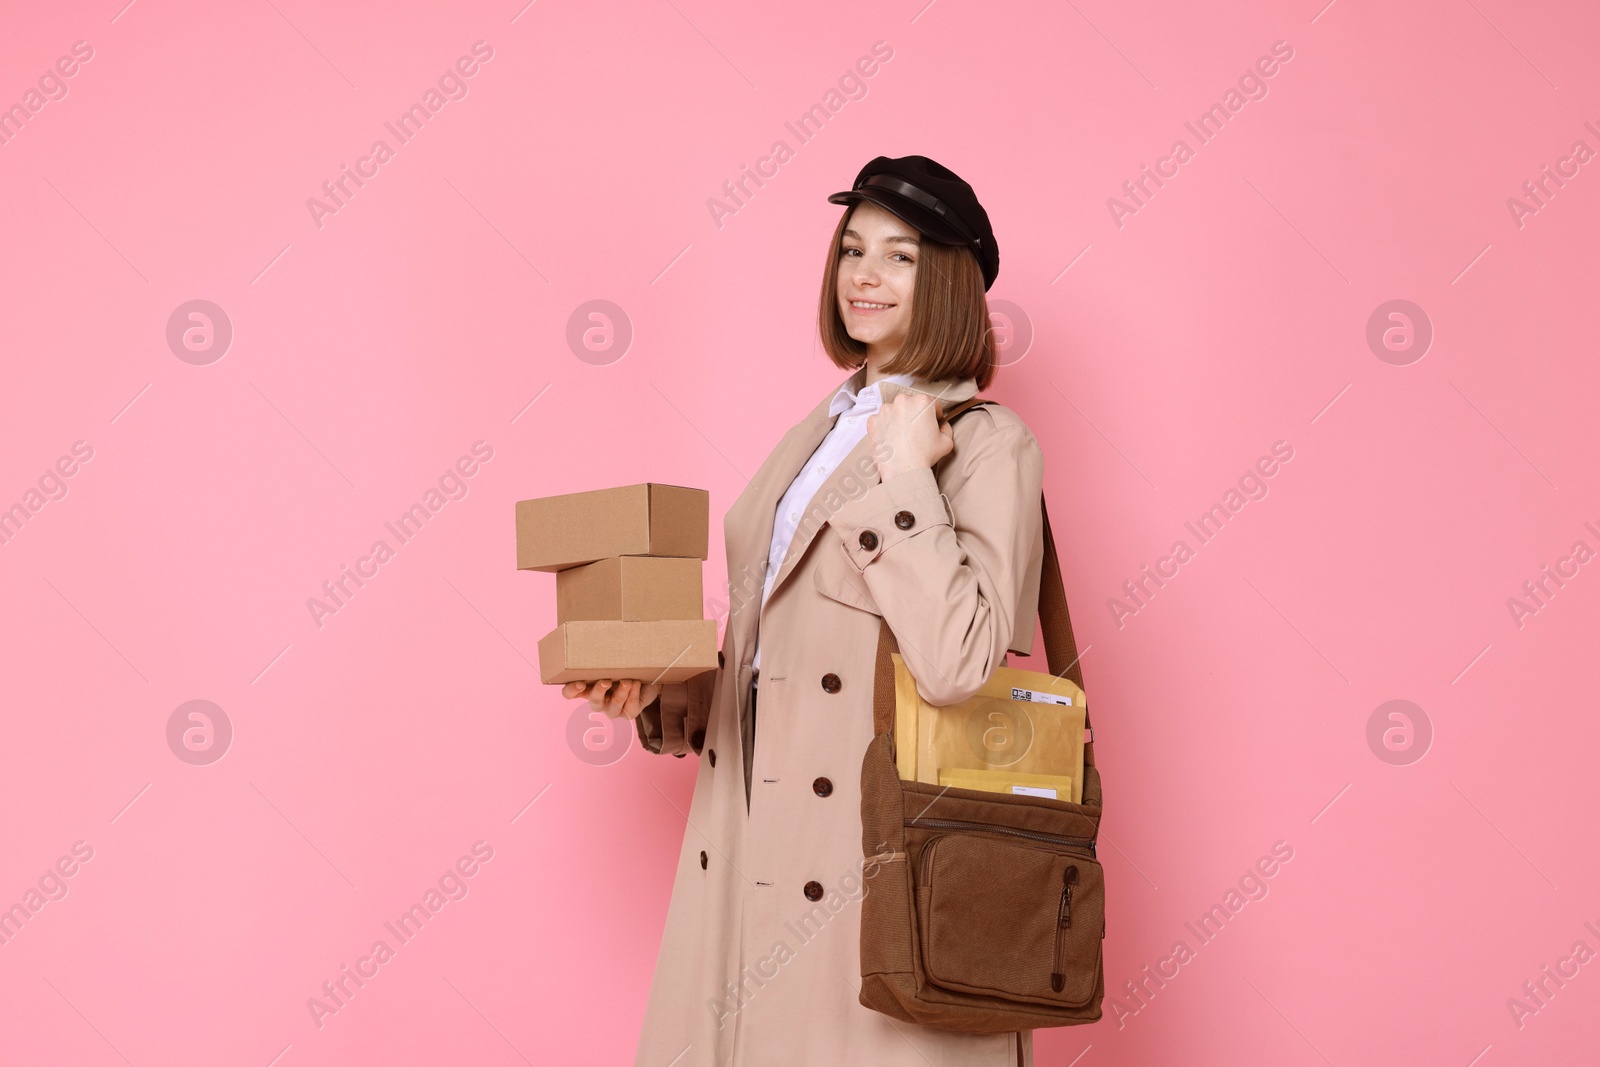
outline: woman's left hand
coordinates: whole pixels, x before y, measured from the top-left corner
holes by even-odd
[[[953,450],[953,435],[949,425],[938,422],[939,402],[925,394],[901,392],[867,421],[867,428],[881,481],[886,481],[897,474],[918,469],[930,468]]]

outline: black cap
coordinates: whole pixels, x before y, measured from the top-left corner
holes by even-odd
[[[834,204],[851,204],[864,198],[897,215],[927,237],[946,244],[964,245],[972,250],[981,267],[986,291],[992,286],[999,268],[998,250],[988,216],[969,184],[949,169],[924,156],[912,155],[896,158],[877,156],[863,167],[850,190],[833,194],[827,199]]]

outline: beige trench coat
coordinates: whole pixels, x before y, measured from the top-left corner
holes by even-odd
[[[863,876],[859,769],[873,730],[872,691],[880,615],[887,620],[925,698],[938,705],[971,696],[1010,650],[1027,654],[1033,642],[1042,554],[1042,456],[1035,438],[1014,411],[995,405],[979,407],[954,423],[955,451],[935,467],[879,480],[868,437],[833,471],[811,502],[765,605],[760,603],[777,502],[833,424],[828,394],[776,447],[724,519],[731,609],[718,670],[665,690],[635,721],[648,751],[701,757],[635,1067],[1031,1067],[1032,1031],[977,1036],[901,1022],[858,1003],[860,900],[872,882]],[[751,664],[759,624],[763,648],[752,757],[746,762]],[[976,393],[973,379],[915,383],[909,387],[952,404]],[[884,382],[884,403],[907,386]]]

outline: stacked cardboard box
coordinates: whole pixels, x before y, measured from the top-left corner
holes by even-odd
[[[524,501],[516,503],[518,569],[556,572],[557,626],[539,642],[540,674],[546,684],[607,679],[636,679],[647,682],[680,682],[717,666],[716,622],[702,618],[701,567],[708,554],[709,494],[704,490],[649,483]]]

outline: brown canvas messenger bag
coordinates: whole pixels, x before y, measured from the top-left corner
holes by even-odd
[[[1103,993],[1104,879],[1095,849],[1103,796],[1086,715],[1082,802],[951,787],[900,779],[895,754],[894,635],[884,621],[877,646],[873,737],[864,756],[861,777],[864,873],[871,881],[862,900],[859,1003],[898,1019],[930,1027],[974,1033],[993,1033],[1088,1023],[1100,1019]],[[1049,671],[1084,686],[1047,510],[1043,514],[1044,553],[1038,605]],[[947,421],[988,400],[974,398],[951,407]]]

